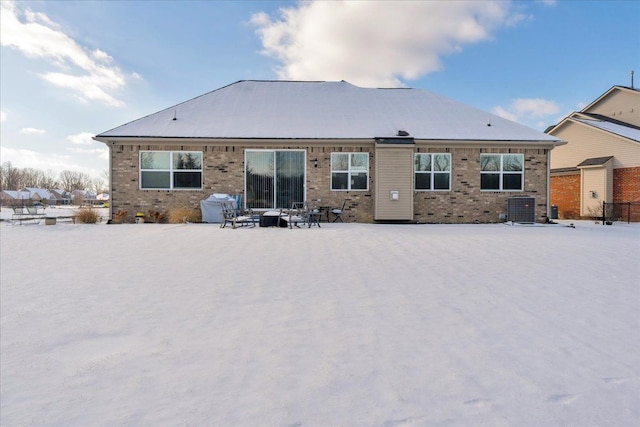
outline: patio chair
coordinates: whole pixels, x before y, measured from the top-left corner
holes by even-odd
[[[20,222],[21,223],[23,219],[27,218],[28,217],[28,213],[26,209],[22,206],[12,206],[12,210],[13,210],[11,219],[12,223],[16,221]]]
[[[223,220],[220,227],[225,228],[227,224],[231,225],[233,229],[240,227],[255,227],[256,220],[254,216],[252,210],[241,214],[236,208],[235,202],[226,202],[222,204],[222,212]]]
[[[296,227],[300,228],[299,223],[306,224],[307,220],[308,213],[307,204],[302,202],[294,202],[291,209],[288,211],[288,215],[283,218],[287,221],[288,228],[292,228],[294,224]]]
[[[331,212],[335,217],[333,221],[334,223],[339,220],[341,222],[343,222],[342,215],[344,213],[345,209],[348,199],[345,199],[341,208],[335,208],[331,210]]]
[[[39,207],[35,205],[31,206],[26,206],[27,214],[30,216],[36,218],[41,218],[45,216],[44,211],[43,209],[39,211]]]
[[[235,199],[235,208],[239,215],[240,214],[242,213],[242,194],[234,194],[236,195],[231,195],[232,198]]]

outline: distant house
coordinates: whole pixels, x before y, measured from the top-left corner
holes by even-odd
[[[0,193],[0,200],[2,204],[6,206],[23,205],[29,204],[31,200],[30,192],[20,191],[6,190],[2,190]]]
[[[56,200],[56,204],[60,204],[65,205],[70,203],[71,201],[71,195],[69,192],[62,189],[55,189],[51,190],[51,192],[52,196],[53,195]]]
[[[573,218],[601,216],[602,202],[615,203],[629,202],[640,203],[640,91],[628,87],[614,86],[579,112],[572,113],[556,125],[547,129],[547,133],[569,143],[554,150],[551,155],[551,204],[558,206],[559,218]],[[634,207],[631,220],[640,221],[640,206]]]
[[[76,205],[84,205],[91,204],[91,205],[96,203],[96,193],[92,191],[86,190],[73,190],[70,194],[71,202]]]
[[[199,202],[214,193],[241,194],[244,206],[258,211],[291,207],[292,203],[306,201],[322,206],[340,207],[346,201],[345,221],[369,222],[388,221],[448,223],[497,222],[507,216],[511,201],[525,209],[532,220],[545,222],[548,212],[548,172],[550,150],[564,142],[560,139],[424,90],[407,88],[383,89],[360,88],[345,82],[240,81],[94,136],[110,149],[111,212],[127,211],[130,218],[138,211],[170,209],[174,207],[199,207]]]
[[[104,192],[103,192],[96,195],[96,202],[99,203],[105,203],[109,202],[110,197],[108,193]]]
[[[24,193],[28,193],[30,199],[34,202],[45,204],[56,203],[56,198],[49,190],[40,188],[27,187],[19,190]]]

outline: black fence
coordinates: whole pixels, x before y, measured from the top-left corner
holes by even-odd
[[[603,214],[602,219],[603,226],[606,223],[611,223],[615,221],[623,221],[628,223],[633,222],[640,222],[640,202],[621,202],[611,203],[603,202],[602,211]]]

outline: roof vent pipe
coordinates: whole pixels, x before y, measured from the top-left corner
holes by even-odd
[[[634,72],[632,69],[630,73],[631,77],[631,89],[634,89]]]

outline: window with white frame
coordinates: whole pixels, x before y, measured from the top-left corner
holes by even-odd
[[[369,174],[369,153],[347,153],[337,152],[331,154],[331,190],[368,190]]]
[[[434,190],[447,191],[451,189],[451,155],[447,153],[414,153],[414,189],[417,191],[425,191]]]
[[[480,154],[481,176],[481,190],[488,191],[522,191],[524,179],[524,154]]]
[[[202,152],[174,151],[140,151],[140,189],[202,189]]]

